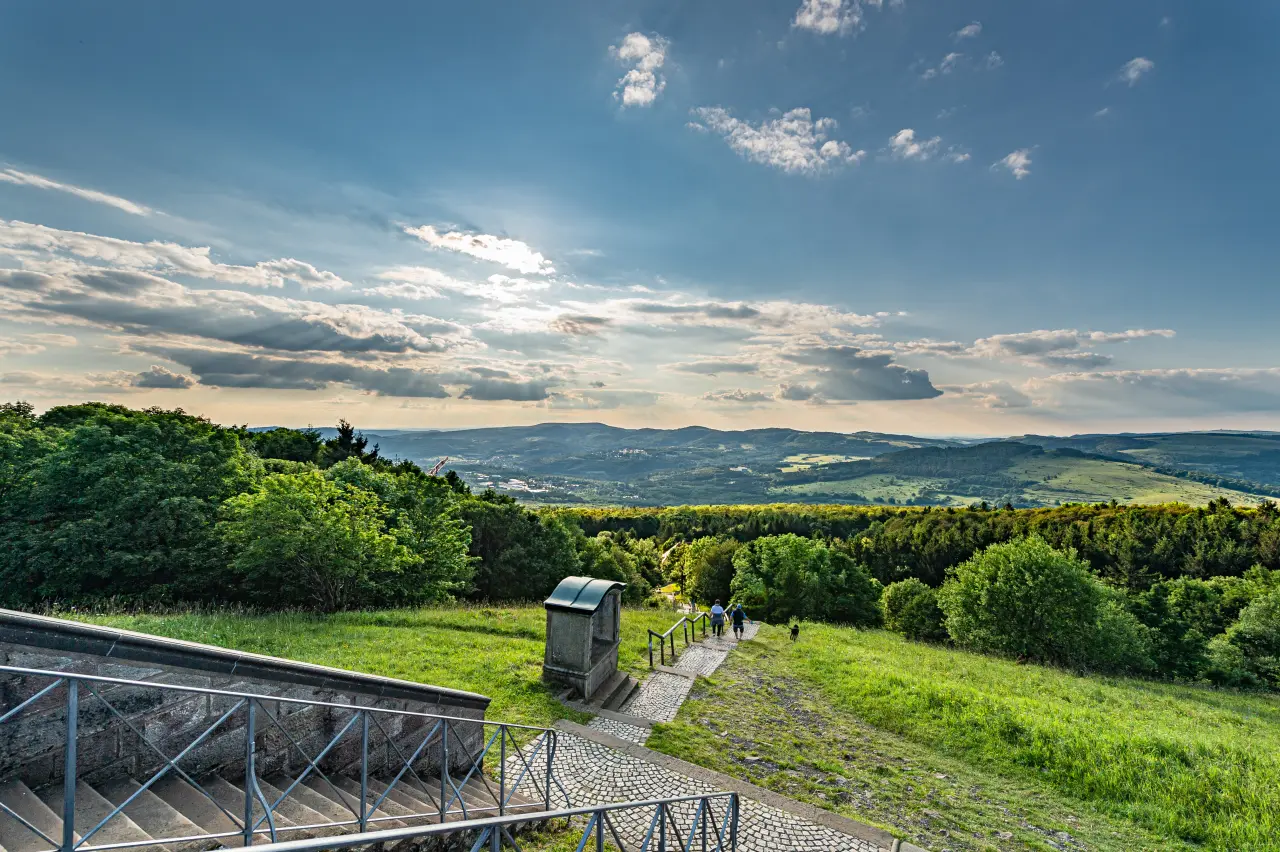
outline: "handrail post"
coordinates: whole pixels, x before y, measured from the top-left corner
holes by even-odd
[[[650,667],[653,668],[654,663],[653,662],[652,634],[650,630],[648,638],[648,647]]]
[[[546,769],[544,791],[544,804],[545,810],[550,810],[553,758],[557,743],[557,737],[550,731],[546,731],[543,736],[547,738],[545,761],[546,759]]]
[[[506,783],[506,775],[505,771],[506,763],[506,739],[508,734],[508,730],[505,724],[500,724],[499,728],[500,750],[499,783],[499,816],[505,815],[505,811],[506,793],[505,789]]]
[[[250,699],[247,703],[245,767],[244,786],[245,799],[244,804],[244,812],[243,845],[247,847],[252,845],[253,839],[253,803],[252,794],[255,784],[255,701]]]
[[[599,810],[596,815],[596,852],[604,852],[604,833],[605,829],[604,818],[604,810]]]
[[[368,799],[368,764],[369,726],[369,717],[368,710],[361,711],[362,720],[360,778],[360,812],[359,829],[361,833],[367,832],[368,809],[367,805]]]
[[[447,810],[446,787],[447,781],[449,757],[448,744],[448,719],[443,721],[442,736],[442,762],[440,770],[440,824],[444,823],[446,818]]]
[[[79,697],[78,692],[78,681],[74,678],[67,678],[67,701],[66,744],[64,752],[64,790],[62,819],[63,825],[62,852],[73,852],[75,844],[75,796],[77,780],[77,764],[78,710]]]
[[[711,818],[711,812],[708,800],[704,798],[700,804],[700,810],[703,814],[701,825],[701,842],[702,852],[707,852],[708,828],[708,823]]]
[[[735,792],[731,796],[732,817],[730,831],[730,847],[732,852],[736,852],[737,848],[737,839],[739,819],[739,795]]]
[[[659,841],[658,852],[666,852],[666,806],[659,802]]]

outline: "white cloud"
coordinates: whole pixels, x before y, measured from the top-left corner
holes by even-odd
[[[812,175],[825,172],[835,165],[860,162],[866,155],[865,150],[855,150],[845,142],[827,138],[839,126],[833,118],[813,119],[809,108],[795,108],[776,118],[766,120],[757,125],[735,118],[723,107],[701,107],[691,112],[702,123],[697,126],[708,128],[722,135],[730,147],[748,160],[781,169],[786,172]]]
[[[477,234],[452,231],[441,233],[432,225],[425,225],[418,227],[404,227],[405,232],[423,241],[433,248],[457,252],[499,264],[524,274],[550,275],[555,273],[554,265],[540,253],[535,251],[527,244],[521,241],[484,234]]]
[[[751,391],[740,389],[705,392],[701,398],[706,401],[723,404],[727,403],[737,405],[755,405],[772,402],[774,398],[772,395],[758,391]]]
[[[792,28],[808,30],[823,35],[837,34],[844,35],[861,26],[862,18],[861,4],[855,0],[803,0],[792,22]]]
[[[27,355],[36,354],[45,351],[46,347],[38,343],[31,343],[17,340],[0,338],[0,355],[6,356],[17,355]]]
[[[1094,118],[1101,118],[1106,116],[1110,114],[1110,107],[1103,107],[1095,112],[1093,115]]]
[[[995,409],[1026,408],[1033,404],[1033,398],[1004,380],[993,380],[957,386],[942,386],[942,390],[947,394],[973,399],[984,408]]]
[[[921,74],[921,78],[925,80],[932,79],[940,75],[949,75],[954,71],[964,54],[957,52],[951,52],[944,56],[938,66],[928,68]]]
[[[36,174],[6,168],[0,171],[0,181],[14,184],[67,193],[90,201],[110,206],[134,215],[147,216],[155,212],[153,209],[121,197],[102,192],[52,180]]]
[[[958,40],[976,37],[981,34],[983,28],[981,22],[975,21],[952,33],[953,38]]]
[[[937,136],[930,139],[917,140],[915,131],[910,128],[904,128],[889,139],[889,150],[894,159],[917,160],[926,160],[931,158],[937,151],[942,142],[941,137]]]
[[[1016,179],[1021,180],[1029,175],[1032,162],[1030,155],[1031,149],[1024,148],[1012,152],[993,165],[993,168],[1002,166],[1012,173]]]
[[[985,60],[986,67],[989,69],[995,69],[1004,65],[1004,61],[1001,55],[997,52],[993,50],[987,56]]]
[[[1117,332],[1081,331],[1074,329],[1043,330],[995,335],[977,340],[963,353],[970,356],[1003,359],[1016,359],[1058,368],[1088,369],[1106,365],[1112,361],[1112,356],[1089,351],[1087,347],[1122,343],[1149,338],[1172,338],[1176,333],[1169,329],[1133,329]]]
[[[252,266],[229,265],[213,261],[210,247],[191,247],[156,241],[141,243],[79,232],[61,230],[23,222],[0,220],[0,250],[9,249],[7,253],[35,251],[109,262],[112,266],[140,270],[156,270],[226,283],[258,287],[280,287],[289,279],[306,289],[340,289],[351,285],[335,274],[317,269],[310,264],[289,258],[260,262]]]
[[[944,156],[947,161],[955,163],[960,163],[965,162],[971,159],[970,153],[954,146],[950,146]]]
[[[842,36],[861,31],[864,27],[864,7],[870,7],[880,10],[884,5],[884,0],[803,0],[791,23],[792,28],[807,30],[822,35],[838,34]],[[889,6],[900,9],[905,0],[889,0]]]
[[[24,336],[37,342],[48,346],[69,347],[74,347],[78,345],[78,340],[74,336],[58,333],[32,333]]]
[[[1118,409],[1136,413],[1170,415],[1243,413],[1250,412],[1280,412],[1280,368],[1188,368],[1086,372],[1070,372],[1029,380],[1028,386],[1050,394],[1058,405],[1078,410],[1093,409]]]
[[[613,96],[621,102],[623,107],[652,105],[664,89],[667,81],[660,71],[664,64],[669,41],[655,34],[651,37],[638,32],[634,32],[625,36],[620,44],[609,47],[610,54],[619,62],[631,67],[619,80]]]
[[[378,279],[396,283],[367,289],[361,292],[387,297],[396,297],[417,300],[441,297],[445,291],[491,302],[509,303],[521,301],[525,298],[524,294],[548,289],[551,285],[545,280],[532,280],[496,274],[489,276],[485,282],[463,281],[433,268],[417,266],[397,266],[377,274]]]
[[[1145,75],[1154,69],[1155,63],[1150,59],[1143,57],[1137,57],[1124,64],[1118,74],[1118,79],[1132,87]]]

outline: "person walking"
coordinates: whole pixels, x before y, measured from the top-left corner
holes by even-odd
[[[735,639],[742,640],[745,630],[745,622],[749,621],[741,604],[736,604],[730,614],[730,618],[735,636]]]
[[[714,636],[722,638],[725,615],[725,611],[718,598],[712,607],[710,611],[712,631]]]

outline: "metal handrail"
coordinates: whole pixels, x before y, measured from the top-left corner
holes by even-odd
[[[683,616],[665,632],[660,633],[648,628],[648,646],[650,667],[654,667],[653,641],[655,637],[659,639],[659,645],[660,657],[662,665],[666,666],[666,648],[668,637],[670,640],[671,654],[673,662],[677,659],[674,634],[677,628],[683,628],[684,643],[687,648],[690,644],[690,632],[693,636],[693,641],[698,641],[696,625],[701,620],[703,633],[702,638],[706,639],[709,617],[707,613],[696,612],[691,616]]]
[[[602,849],[606,839],[605,831],[620,852],[667,852],[672,849],[692,852],[735,852],[740,824],[740,797],[736,792],[683,796],[510,815],[428,826],[414,826],[355,834],[302,839],[258,846],[264,852],[317,852],[321,850],[380,844],[387,848],[402,840],[444,835],[463,830],[478,831],[470,852],[497,852],[503,848],[518,848],[507,829],[520,823],[587,817],[587,823],[576,849],[582,852],[593,838],[597,849]],[[620,811],[654,808],[643,841],[627,844],[610,816]],[[687,827],[680,825],[675,810],[677,805],[694,805],[693,818]],[[723,816],[716,814],[716,803],[723,803]]]
[[[545,811],[551,811],[554,788],[568,806],[569,795],[553,771],[559,736],[554,729],[430,713],[74,673],[0,665],[0,675],[51,679],[51,683],[0,715],[2,725],[62,688],[66,688],[63,769],[62,838],[52,838],[1,801],[0,818],[7,815],[59,852],[98,852],[142,846],[240,838],[246,847],[265,834],[275,843],[281,833],[326,827],[356,826],[361,833],[384,820],[426,818],[444,823],[453,815],[465,822],[487,814],[506,815],[519,787],[531,788]],[[146,778],[134,778],[140,786],[92,826],[76,825],[77,745],[82,702],[97,701],[107,709],[107,725],[117,720],[157,757],[159,767]],[[171,771],[217,807],[235,825],[236,831],[93,845],[89,841],[107,824]],[[232,704],[175,756],[169,756],[112,703],[104,686],[124,686],[229,699]],[[243,811],[237,815],[218,801],[179,763],[242,711],[245,734]],[[352,817],[306,826],[277,826],[274,813],[293,791],[312,775],[327,785]],[[328,709],[352,714],[314,757],[308,753],[264,702]],[[265,731],[274,726],[289,754],[299,753],[307,765],[273,803],[262,792],[257,771],[256,748],[261,720]],[[344,793],[320,766],[328,754],[352,732],[358,732],[360,748],[360,794]],[[406,776],[417,782],[411,789],[435,808],[431,812],[392,816],[374,816],[397,785],[410,786]],[[408,757],[381,723],[390,716],[424,719],[426,732]],[[369,790],[370,746],[375,729],[387,745],[385,765],[396,774],[379,796]],[[414,767],[430,747],[438,747],[440,756],[438,798]],[[493,805],[469,804],[461,790],[477,777],[494,801]],[[497,744],[500,755],[494,780],[484,774],[484,762]],[[479,730],[483,748],[476,754],[458,728]],[[462,774],[459,780],[452,775],[450,747]],[[522,744],[517,732],[533,732]],[[508,776],[508,762],[517,776],[513,783]],[[508,760],[508,746],[514,746],[514,757]]]

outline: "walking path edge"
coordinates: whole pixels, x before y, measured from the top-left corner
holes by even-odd
[[[566,720],[556,722],[556,729],[624,753],[631,757],[707,783],[725,791],[729,791],[849,836],[872,843],[895,852],[928,852],[920,847],[895,837],[889,832],[787,797],[744,781],[627,741],[598,730]]]

